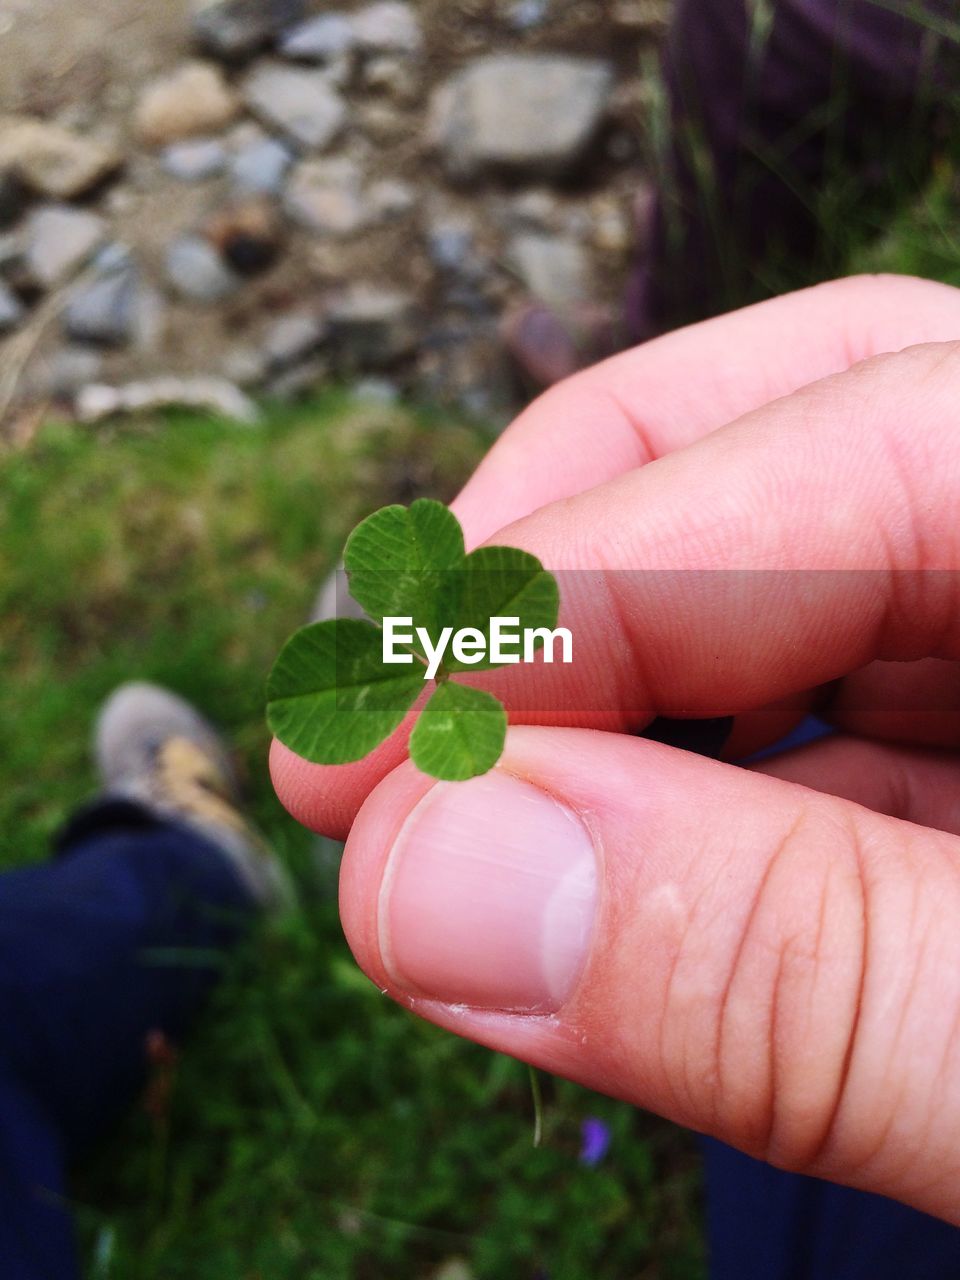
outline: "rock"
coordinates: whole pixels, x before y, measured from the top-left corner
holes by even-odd
[[[76,289],[68,302],[63,314],[63,326],[66,336],[76,341],[111,347],[135,347],[148,348],[154,344],[159,330],[162,304],[156,292],[145,284],[136,268],[126,267]]]
[[[217,176],[226,168],[227,154],[222,144],[214,138],[200,138],[174,144],[166,149],[161,158],[162,165],[166,172],[179,181],[190,182],[204,181]]]
[[[353,13],[352,24],[357,44],[366,52],[398,52],[415,53],[422,47],[423,37],[419,22],[412,6],[397,0],[380,0]]]
[[[538,233],[523,233],[515,236],[509,244],[507,254],[509,262],[517,272],[529,292],[538,299],[562,310],[572,304],[586,300],[589,296],[591,274],[589,257],[579,242],[569,238]]]
[[[331,342],[344,366],[351,368],[379,368],[388,366],[415,351],[418,335],[418,319],[415,298],[404,292],[360,283],[352,288],[331,306],[328,314]]]
[[[369,89],[387,94],[400,103],[409,104],[417,100],[420,92],[420,79],[411,63],[411,59],[387,55],[383,55],[370,59],[364,70],[364,82]]]
[[[7,285],[0,281],[0,334],[6,333],[17,326],[23,317],[24,311],[23,307],[16,295]]]
[[[327,147],[345,127],[348,115],[346,103],[320,72],[290,68],[275,64],[264,64],[253,71],[244,84],[244,98],[250,111],[268,127],[280,129],[298,149],[305,151],[319,151]]]
[[[362,173],[358,166],[347,156],[301,162],[287,184],[284,200],[285,211],[291,219],[306,230],[316,235],[350,236],[366,224],[366,212],[362,198]]]
[[[95,139],[74,133],[57,125],[22,116],[2,116],[0,120],[0,173],[41,195],[55,200],[67,200],[84,195],[117,170],[122,162],[122,156],[114,147]]]
[[[234,156],[230,169],[232,181],[238,193],[251,194],[278,195],[281,190],[293,159],[291,152],[277,140],[266,136],[261,140],[241,147]]]
[[[612,84],[612,68],[603,60],[551,54],[483,55],[447,81],[435,92],[431,106],[430,137],[440,151],[449,176],[463,181],[486,171],[502,171],[529,176],[558,177],[572,172],[585,158],[602,122]]]
[[[387,220],[400,219],[413,211],[417,207],[418,197],[415,187],[397,179],[384,178],[371,184],[366,195],[367,202],[377,218]]]
[[[96,214],[64,205],[51,204],[38,208],[30,215],[25,230],[25,248],[24,257],[28,276],[42,288],[51,289],[63,283],[90,258],[104,240],[107,228],[105,221]]]
[[[233,62],[246,60],[271,43],[279,32],[303,20],[305,13],[304,0],[199,0],[195,3],[192,23],[194,38],[200,49],[224,61]]]
[[[255,424],[260,418],[255,404],[235,386],[224,379],[211,377],[177,378],[164,377],[127,384],[117,387],[97,383],[83,388],[77,396],[75,407],[78,418],[83,422],[92,423],[120,413],[150,412],[173,407],[196,408],[247,424]]]
[[[542,25],[549,18],[550,0],[515,0],[509,5],[506,16],[509,24],[513,29],[520,31],[531,30]]]
[[[93,269],[100,276],[110,275],[133,268],[135,264],[134,256],[130,248],[121,242],[113,241],[103,246],[96,254],[92,262]]]
[[[296,366],[316,352],[324,342],[327,332],[327,325],[315,312],[304,309],[286,314],[270,324],[262,336],[260,347],[266,359],[268,372],[273,373]]]
[[[241,60],[253,55],[269,43],[273,33],[268,6],[255,0],[209,0],[196,6],[192,21],[194,39],[202,51],[227,61]]]
[[[101,379],[104,361],[101,353],[89,347],[59,346],[43,357],[30,370],[30,394],[37,398],[72,398],[82,387]]]
[[[242,281],[224,262],[220,255],[206,239],[197,235],[182,235],[172,242],[167,251],[165,265],[167,279],[174,290],[180,297],[192,301],[210,304],[222,301],[232,295],[240,288]]]
[[[227,264],[241,275],[254,275],[267,269],[276,261],[283,244],[283,231],[276,206],[264,197],[250,197],[214,212],[203,224],[202,232]]]
[[[136,109],[135,128],[141,141],[150,145],[165,145],[200,134],[214,133],[222,129],[234,119],[239,109],[239,102],[218,68],[207,63],[194,61],[183,64],[171,74],[155,81],[144,90]]]
[[[357,43],[353,25],[346,14],[331,12],[317,16],[290,30],[283,37],[279,46],[280,53],[286,58],[310,63],[326,63],[351,52]]]
[[[426,237],[428,254],[432,262],[439,270],[452,273],[460,269],[472,251],[474,239],[474,228],[472,223],[463,218],[452,217],[435,219],[427,228]]]

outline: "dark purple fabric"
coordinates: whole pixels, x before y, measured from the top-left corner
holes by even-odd
[[[845,188],[848,208],[894,189],[910,194],[912,175],[922,172],[929,153],[934,111],[948,100],[958,84],[959,23],[951,0],[920,0],[903,6],[913,17],[896,13],[893,0],[755,0],[678,0],[663,60],[670,112],[670,146],[659,181],[643,258],[630,282],[627,323],[635,340],[795,285],[832,275],[839,269],[839,247],[818,219],[815,203],[831,182],[840,194],[840,223]],[[751,22],[748,12],[770,13],[769,29]]]

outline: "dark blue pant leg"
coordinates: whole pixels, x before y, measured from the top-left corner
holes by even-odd
[[[63,1147],[51,1117],[32,1094],[4,1068],[0,1060],[0,1275],[6,1280],[77,1280],[73,1225],[65,1200]]]
[[[960,1230],[888,1199],[775,1169],[712,1140],[704,1139],[710,1280],[960,1280]]]
[[[710,1280],[960,1280],[960,1230],[886,1198],[780,1171],[710,1139],[704,1139]],[[780,742],[750,759],[755,760],[814,742],[832,731],[812,715]]]
[[[81,1153],[117,1119],[145,1081],[149,1033],[160,1030],[173,1040],[182,1035],[220,975],[227,951],[244,933],[256,908],[225,855],[185,826],[156,820],[139,807],[117,802],[98,806],[77,818],[60,843],[62,856],[53,862],[0,875],[0,1274],[6,1280],[70,1280],[76,1274],[71,1228],[64,1201],[63,1165]]]

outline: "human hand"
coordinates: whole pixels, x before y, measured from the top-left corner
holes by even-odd
[[[517,718],[498,769],[467,783],[437,784],[405,762],[402,731],[356,766],[310,766],[275,744],[271,760],[279,795],[301,822],[334,835],[350,829],[341,883],[342,922],[357,960],[376,983],[420,1015],[461,1034],[715,1136],[778,1165],[886,1194],[960,1223],[960,807],[956,791],[960,719],[957,498],[960,490],[960,291],[911,279],[861,279],[819,287],[667,336],[561,384],[530,408],[500,440],[454,505],[472,544],[490,538],[530,549],[553,571],[579,570],[599,587],[564,604],[579,651],[534,713],[523,711],[529,668],[509,668],[498,690]],[[629,730],[660,714],[689,717],[737,714],[731,757],[775,740],[817,702],[842,734],[751,770],[702,759],[618,732],[556,726],[558,721]]]

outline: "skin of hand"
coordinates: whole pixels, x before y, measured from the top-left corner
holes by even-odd
[[[435,783],[404,758],[408,725],[363,762],[334,768],[309,765],[275,743],[270,760],[279,797],[311,829],[348,836],[341,881],[341,916],[353,954],[373,981],[410,1009],[450,1030],[716,1137],[781,1167],[883,1193],[960,1224],[960,672],[960,341],[960,291],[911,278],[860,277],[825,285],[679,331],[576,375],[535,402],[500,439],[454,504],[472,546],[488,539],[529,548],[553,571],[582,570],[599,588],[563,606],[581,649],[531,713],[524,667],[493,674],[512,715],[505,753],[494,772],[466,783]],[[834,737],[748,768],[703,759],[626,733],[657,716],[737,715],[729,759],[777,739],[814,705],[840,730]],[[598,713],[562,716],[590,686]]]

